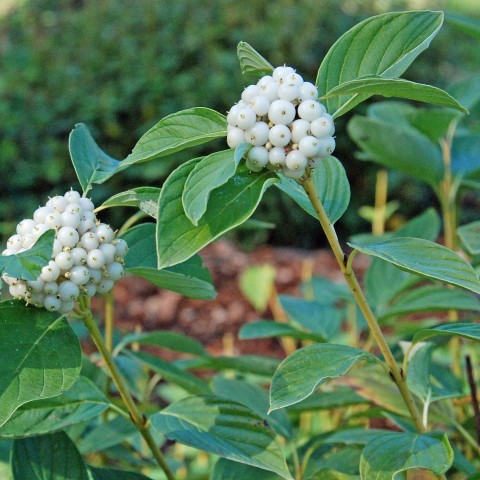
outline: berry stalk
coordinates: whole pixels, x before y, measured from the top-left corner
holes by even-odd
[[[79,298],[80,313],[85,324],[94,342],[106,365],[124,403],[130,415],[131,420],[139,431],[150,449],[155,459],[164,472],[168,480],[175,480],[174,474],[170,469],[163,455],[150,432],[148,421],[142,414],[135,403],[116,366],[112,356],[104,341],[90,310],[90,298],[83,296]]]

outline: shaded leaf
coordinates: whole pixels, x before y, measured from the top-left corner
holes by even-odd
[[[260,78],[266,75],[271,75],[274,68],[271,64],[247,43],[242,41],[237,46],[237,54],[240,64],[241,70],[243,74]]]
[[[272,472],[268,472],[264,470],[245,464],[238,463],[221,457],[216,463],[212,475],[211,480],[236,480],[240,479],[257,480],[278,480],[282,477]]]
[[[456,322],[454,323],[443,324],[437,326],[419,331],[414,337],[413,342],[417,343],[436,336],[459,336],[467,339],[480,341],[480,324],[474,323],[468,323]]]
[[[142,474],[137,473],[129,471],[114,469],[107,468],[103,468],[89,467],[89,470],[92,475],[93,480],[151,480]]]
[[[27,280],[35,280],[40,276],[42,268],[52,259],[53,243],[56,233],[54,229],[49,229],[42,234],[31,248],[23,252],[10,255],[0,255],[0,275],[4,273],[11,277]]]
[[[478,20],[458,14],[448,13],[445,18],[448,24],[465,34],[470,36],[477,40],[480,40],[480,23]]]
[[[105,201],[100,207],[96,208],[96,212],[100,211],[107,208],[116,207],[136,207],[143,211],[154,218],[156,218],[158,207],[158,200],[161,190],[160,188],[154,187],[137,187],[114,195]]]
[[[81,364],[81,351],[78,339],[65,318],[56,313],[33,307],[26,307],[21,301],[6,301],[0,303],[0,356],[3,360],[0,364],[0,426],[6,422],[17,408],[29,401],[53,397],[72,387],[79,375]]]
[[[326,342],[325,338],[317,334],[303,331],[289,324],[281,323],[269,320],[261,320],[245,324],[240,330],[238,337],[243,340],[248,339],[268,338],[277,337],[288,337],[300,340],[310,340],[321,343]]]
[[[272,429],[264,425],[262,417],[258,415],[242,404],[213,396],[197,396],[187,398],[170,405],[159,413],[155,414],[151,417],[152,425],[161,433],[171,439],[190,446],[201,449],[228,459],[240,462],[274,472],[287,479],[292,479],[287,467],[282,448],[275,438],[275,434]]]
[[[471,255],[480,255],[480,221],[476,221],[466,225],[462,225],[457,229],[457,233],[463,245],[467,251]]]
[[[100,149],[91,135],[85,124],[75,124],[75,128],[71,132],[69,138],[69,148],[71,159],[81,186],[84,193],[87,192],[92,188],[92,183],[100,184],[104,182],[117,172],[121,162],[109,156]]]
[[[274,287],[274,283],[276,275],[276,269],[272,266],[268,264],[262,265],[255,265],[247,267],[241,274],[239,284],[240,289],[243,294],[259,313],[263,311],[267,308]]]

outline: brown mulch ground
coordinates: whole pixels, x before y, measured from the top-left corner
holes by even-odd
[[[214,300],[198,300],[186,298],[176,293],[160,289],[145,280],[135,277],[125,277],[115,288],[115,326],[126,333],[138,329],[146,331],[163,329],[180,332],[196,338],[212,353],[218,354],[227,351],[231,354],[244,354],[283,355],[279,343],[275,340],[237,340],[237,334],[243,324],[261,318],[272,318],[270,311],[257,313],[240,291],[239,280],[241,274],[248,266],[268,263],[276,268],[276,288],[279,293],[298,295],[298,287],[301,281],[302,271],[306,264],[311,265],[314,275],[321,275],[337,281],[341,281],[341,274],[331,253],[325,250],[307,251],[290,248],[277,248],[263,246],[250,253],[245,252],[224,239],[205,248],[201,253],[205,265],[210,271],[219,296]]]

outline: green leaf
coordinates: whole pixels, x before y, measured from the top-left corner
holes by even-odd
[[[444,324],[434,327],[421,330],[414,336],[413,343],[417,343],[436,336],[459,336],[467,339],[480,341],[480,324],[472,323],[462,323],[456,322],[454,323]]]
[[[318,167],[312,171],[312,178],[321,201],[324,207],[328,217],[333,224],[341,217],[348,207],[350,200],[350,186],[343,166],[339,160],[334,157],[330,156],[322,160]],[[304,190],[298,183],[291,179],[281,176],[281,182],[276,184],[277,187],[292,198],[299,206],[312,216],[317,219],[317,215],[310,202]]]
[[[354,116],[348,124],[347,129],[349,134],[362,150],[362,159],[368,159],[386,167],[394,169],[423,181],[433,186],[442,180],[444,168],[439,147],[425,136],[413,128],[387,123],[381,120],[360,116]]]
[[[365,254],[380,258],[404,270],[430,279],[439,280],[480,294],[480,283],[477,275],[471,265],[450,249],[427,240],[407,237],[399,237],[375,244],[370,244],[366,246],[360,246],[348,243],[350,246]]]
[[[204,214],[207,209],[207,203],[212,191],[220,186],[225,184],[234,175],[242,156],[236,155],[236,150],[230,149],[211,154],[201,160],[193,169],[190,173],[185,184],[182,196],[182,201],[184,209],[186,215],[193,224],[197,226],[199,220]]]
[[[154,372],[159,374],[162,378],[179,386],[190,393],[200,394],[209,393],[210,389],[208,385],[204,381],[192,374],[180,369],[171,363],[158,357],[142,352],[129,352],[129,355],[139,361]]]
[[[440,28],[443,22],[443,12],[414,11],[386,13],[369,18],[358,24],[340,37],[330,49],[324,58],[319,69],[316,82],[321,97],[333,88],[345,82],[369,75],[377,75],[387,78],[399,77],[422,51],[426,49]],[[327,109],[337,117],[345,113],[369,97],[368,94],[354,94],[327,100]]]
[[[300,402],[287,408],[289,413],[299,413],[307,411],[330,410],[337,408],[344,408],[353,405],[359,405],[369,403],[364,398],[355,393],[352,389],[344,387],[338,387],[331,391],[327,392],[319,391],[308,397]]]
[[[260,387],[245,380],[234,380],[218,376],[214,380],[213,391],[217,396],[233,401],[241,403],[263,418],[278,434],[290,439],[293,434],[292,425],[285,410],[279,410],[268,414],[269,403],[268,396],[268,391]]]
[[[480,75],[474,75],[474,76],[464,79],[450,86],[449,89],[450,94],[459,100],[466,108],[471,109],[480,101]]]
[[[164,183],[160,197],[157,230],[157,241],[158,263],[160,268],[171,266],[185,261],[206,245],[216,239],[224,233],[247,220],[254,212],[267,188],[277,181],[277,177],[272,172],[266,171],[257,173],[249,172],[245,165],[240,166],[235,175],[224,185],[214,190],[210,195],[209,207],[196,226],[185,216],[182,201],[183,190],[189,174],[201,159],[194,159],[184,164],[175,170]]]
[[[212,475],[211,480],[236,480],[240,479],[257,480],[279,480],[281,477],[274,473],[263,470],[249,465],[243,464],[222,458],[220,458],[216,463]]]
[[[24,480],[28,479],[43,480],[89,480],[87,470],[80,454],[73,443],[64,432],[58,432],[53,434],[16,440],[13,442],[12,457],[11,461],[14,480]]]
[[[286,313],[295,324],[299,325],[305,329],[320,336],[325,340],[330,339],[338,333],[342,319],[340,310],[333,305],[325,304],[315,301],[300,299],[290,296],[280,294],[279,299],[282,307]]]
[[[276,274],[276,270],[272,265],[266,264],[261,265],[254,265],[246,268],[241,274],[239,284],[240,289],[243,294],[258,312],[263,312],[267,307],[273,291]]]
[[[129,471],[114,469],[107,468],[103,468],[89,467],[89,470],[94,480],[150,480],[149,478],[141,474]]]
[[[149,345],[167,349],[178,352],[194,355],[202,355],[206,353],[202,345],[194,339],[179,333],[160,330],[151,332],[130,334],[123,337],[119,343],[115,347],[114,354],[120,352],[127,344],[136,343],[143,345]]]
[[[29,402],[18,409],[0,429],[0,437],[4,438],[11,437],[21,437],[39,435],[63,429],[75,424],[86,421],[99,415],[110,407],[110,402],[100,390],[86,377],[80,376],[75,383],[72,388],[58,396],[51,398]]]
[[[239,60],[242,73],[245,75],[251,76],[259,78],[268,75],[272,75],[274,67],[264,58],[247,43],[242,41],[237,45],[237,55]]]
[[[356,475],[352,475],[334,470],[330,468],[322,468],[314,473],[313,475],[308,477],[307,480],[358,480],[361,478]]]
[[[30,401],[53,397],[72,387],[79,375],[81,363],[81,351],[78,339],[65,318],[55,313],[33,307],[27,307],[18,301],[6,301],[0,303],[0,356],[3,360],[0,364],[0,425],[4,424],[18,407]]]
[[[409,314],[413,313],[452,310],[463,310],[480,311],[480,302],[477,298],[466,292],[458,290],[429,285],[427,286],[421,286],[404,293],[392,306],[388,307],[384,313],[380,315],[380,319],[385,319],[389,317]]]
[[[480,150],[480,139],[478,134],[474,134],[464,135],[456,137],[453,142],[451,154],[452,158],[452,172],[458,176],[463,176],[467,177],[466,180],[480,180],[480,162],[478,154]]]
[[[468,110],[461,105],[450,95],[446,92],[436,87],[398,78],[384,78],[380,76],[371,75],[344,82],[328,91],[322,98],[327,99],[344,95],[358,94],[379,95],[387,97],[396,97],[428,103],[439,106],[456,109],[468,114]]]
[[[96,208],[96,212],[113,207],[134,207],[138,208],[154,218],[156,218],[158,207],[158,200],[161,190],[160,188],[154,187],[137,187],[112,196],[103,203],[100,207]]]
[[[281,323],[269,320],[261,320],[245,324],[240,330],[238,336],[240,340],[279,337],[289,337],[298,340],[310,340],[321,343],[326,342],[325,338],[317,334],[303,331],[289,324]]]
[[[258,415],[242,404],[213,396],[198,396],[184,399],[169,406],[151,417],[152,425],[161,433],[171,439],[190,446],[201,449],[228,459],[244,463],[276,473],[284,478],[293,480],[288,470],[282,448],[275,438],[275,434],[271,428],[265,425],[262,417]]]
[[[131,154],[122,162],[120,167],[122,170],[133,164],[147,161],[166,156],[193,146],[202,144],[214,139],[226,136],[226,130],[227,124],[225,116],[213,110],[201,107],[197,107],[174,113],[165,117],[143,135],[135,146]]]
[[[322,442],[328,444],[357,445],[365,445],[380,435],[386,432],[386,430],[371,428],[367,429],[361,428],[346,428],[348,429],[337,430],[332,433],[326,435]]]
[[[343,375],[356,363],[360,361],[375,361],[376,357],[365,351],[348,346],[331,344],[317,344],[300,349],[289,356],[279,365],[272,379],[270,395],[270,411],[285,407],[296,403],[306,398],[314,392],[316,388],[330,378],[335,378]]]
[[[406,478],[402,472],[416,468],[423,468],[431,471],[436,475],[440,475],[446,472],[453,462],[453,452],[449,444],[446,434],[437,432],[424,434],[391,432],[380,435],[367,444],[362,454],[360,465],[360,476],[362,480],[369,480],[374,478],[378,480],[398,480]]]
[[[55,230],[51,229],[44,232],[37,240],[31,248],[21,253],[3,256],[0,256],[0,275],[6,273],[8,276],[26,280],[35,280],[40,276],[42,268],[47,265],[52,258],[53,242],[56,234]]]
[[[121,237],[129,244],[129,250],[125,258],[126,264],[126,271],[132,274],[146,279],[160,288],[164,288],[192,298],[207,299],[215,299],[216,293],[209,271],[203,267],[201,257],[193,256],[183,263],[167,269],[157,270],[157,260],[155,242],[155,223],[139,224],[125,232]]]
[[[69,138],[69,148],[71,159],[81,186],[84,193],[87,192],[92,188],[92,183],[101,184],[114,175],[117,171],[121,162],[109,156],[100,149],[91,135],[85,124],[75,124],[75,128],[71,132]]]

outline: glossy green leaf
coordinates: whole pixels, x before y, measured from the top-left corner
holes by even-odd
[[[115,347],[114,354],[118,353],[126,346],[132,343],[136,343],[140,345],[149,345],[167,349],[173,351],[194,355],[202,355],[206,353],[205,349],[197,340],[180,333],[164,330],[143,333],[136,333],[125,335]]]
[[[369,403],[364,398],[357,394],[351,389],[347,387],[338,387],[330,391],[318,391],[305,399],[288,408],[288,413],[297,413],[322,410],[331,410],[337,408],[344,408],[353,405],[359,405]]]
[[[266,170],[258,173],[249,172],[245,166],[240,166],[235,175],[224,185],[214,190],[210,196],[209,207],[195,227],[184,213],[182,201],[182,197],[184,186],[190,173],[201,159],[194,159],[184,164],[174,171],[164,183],[160,197],[157,230],[157,242],[158,264],[160,268],[171,266],[185,261],[206,245],[216,239],[224,233],[247,220],[254,212],[267,188],[277,181],[276,175]]]
[[[247,43],[242,41],[237,45],[237,54],[240,64],[241,70],[244,75],[253,76],[259,78],[263,76],[272,74],[274,67]]]
[[[371,428],[366,429],[364,428],[349,428],[345,429],[340,429],[326,435],[322,442],[322,443],[348,445],[365,445],[374,439],[379,435],[386,433],[386,430]]]
[[[243,294],[258,312],[263,312],[267,307],[273,291],[276,274],[276,270],[272,265],[266,264],[261,265],[255,265],[247,267],[241,274],[239,282],[239,287]]]
[[[129,250],[125,258],[127,272],[146,279],[160,288],[164,288],[192,298],[209,299],[215,298],[216,294],[209,271],[203,267],[201,258],[195,255],[182,263],[169,268],[157,270],[157,258],[155,244],[155,223],[136,225],[121,236],[129,244]]]
[[[440,475],[446,472],[453,462],[453,452],[449,444],[446,434],[436,432],[424,434],[391,432],[380,435],[367,444],[362,454],[360,465],[360,476],[362,480],[370,480],[374,478],[380,480],[398,480],[406,478],[404,472],[416,468],[423,468],[431,471],[436,475]]]
[[[228,459],[244,463],[276,473],[287,479],[292,479],[287,467],[282,448],[275,438],[275,434],[271,428],[265,425],[262,417],[258,415],[242,404],[213,396],[197,396],[187,398],[173,404],[151,417],[152,425],[161,433],[171,439],[190,446],[201,449]]]
[[[399,77],[422,51],[426,49],[440,28],[443,22],[443,12],[413,11],[411,12],[393,12],[371,17],[358,24],[341,36],[330,49],[324,58],[319,69],[316,82],[321,97],[336,86],[354,79],[369,75],[377,75],[387,78]],[[368,93],[364,95],[355,94],[331,99],[326,102],[328,111],[338,117],[369,97]]]
[[[71,159],[81,186],[84,193],[89,191],[94,183],[100,184],[104,182],[117,172],[121,162],[109,156],[100,149],[91,135],[85,124],[75,124],[75,128],[71,132],[69,138],[69,148]]]
[[[197,226],[199,220],[204,214],[207,209],[207,203],[212,191],[220,186],[225,184],[234,175],[242,156],[236,155],[236,150],[230,149],[210,154],[202,159],[193,169],[190,173],[185,184],[182,196],[182,201],[185,213],[192,223]]]
[[[6,301],[0,303],[0,356],[3,360],[0,364],[0,425],[4,424],[18,407],[30,401],[57,396],[72,387],[79,375],[81,363],[81,351],[78,339],[65,318],[56,313],[33,307],[26,307],[21,301]]]
[[[375,361],[376,357],[365,351],[348,346],[331,344],[317,344],[300,349],[289,356],[279,365],[272,379],[270,395],[270,411],[285,407],[296,403],[306,398],[314,392],[316,388],[330,378],[334,378],[344,375],[355,364],[360,361]]]
[[[362,159],[368,159],[386,167],[394,169],[423,181],[434,186],[442,179],[444,169],[439,147],[425,136],[412,127],[404,127],[400,125],[389,124],[377,119],[360,116],[354,116],[348,124],[347,129],[350,136],[362,150]]]
[[[227,124],[225,116],[211,109],[200,107],[196,107],[171,114],[161,120],[142,136],[126,159],[121,162],[122,170],[135,163],[147,161],[174,153],[196,145],[202,144],[214,139],[226,136],[226,130]]]
[[[282,477],[272,472],[268,472],[264,470],[245,464],[238,463],[221,457],[215,464],[212,475],[211,480],[236,480],[240,479],[257,480],[280,480]]]
[[[406,271],[428,278],[445,282],[480,294],[480,282],[477,275],[471,265],[450,249],[430,241],[422,239],[407,237],[399,237],[375,244],[370,244],[364,247],[353,244],[348,245],[365,254],[380,258]]]
[[[285,312],[294,323],[302,327],[308,331],[312,332],[320,336],[326,340],[331,338],[338,333],[341,325],[342,317],[341,311],[334,305],[321,303],[316,301],[300,299],[295,297],[284,295],[279,296],[280,303]]]
[[[456,109],[468,114],[468,110],[461,105],[450,95],[446,92],[436,87],[430,85],[422,84],[399,78],[384,78],[380,76],[372,75],[351,80],[340,84],[328,91],[322,98],[327,99],[344,95],[350,95],[354,94],[361,95],[365,94],[370,95],[381,95],[385,97],[396,97],[423,102],[438,106]]]
[[[384,319],[389,317],[409,314],[414,313],[453,310],[463,310],[480,311],[480,302],[477,298],[470,294],[460,290],[428,285],[429,286],[421,286],[404,293],[392,306],[388,307],[384,313],[380,315],[380,319]]]
[[[312,333],[303,331],[289,324],[281,323],[269,320],[261,320],[245,324],[240,330],[238,337],[243,340],[248,339],[253,339],[279,337],[289,337],[298,340],[310,340],[321,343],[326,341],[325,337]]]
[[[67,427],[96,417],[110,407],[110,402],[100,390],[86,377],[80,376],[75,383],[72,388],[58,396],[51,398],[29,402],[18,409],[0,429],[0,438],[40,435],[63,429]]]
[[[42,268],[47,265],[52,258],[53,242],[56,234],[55,230],[51,229],[46,231],[42,234],[31,248],[23,252],[16,254],[0,256],[0,275],[5,273],[9,276],[26,280],[35,280],[40,276]]]
[[[15,440],[13,444],[12,455],[12,468],[14,480],[89,480],[89,478],[86,467],[79,453],[74,444],[64,432],[58,432],[52,434]]]
[[[454,322],[456,323],[452,323],[439,325],[431,328],[420,330],[414,337],[413,342],[417,343],[436,336],[459,336],[467,339],[480,341],[480,324],[472,323]]]
[[[89,470],[92,476],[92,480],[150,480],[150,478],[145,476],[145,475],[129,471],[114,469],[107,468],[103,468],[89,467]]]
[[[105,201],[101,206],[96,209],[96,212],[113,207],[134,207],[138,208],[154,218],[156,218],[158,207],[158,200],[161,190],[160,188],[154,187],[137,187],[114,195]]]
[[[209,393],[210,389],[207,384],[207,383],[194,375],[179,368],[172,364],[172,363],[155,356],[142,352],[129,352],[130,357],[131,356],[159,375],[166,380],[179,386],[188,392],[198,394]]]
[[[350,186],[343,166],[339,160],[334,157],[330,156],[322,160],[318,167],[312,171],[312,177],[317,191],[328,217],[333,224],[341,217],[348,207],[350,200]],[[304,190],[298,183],[291,179],[281,176],[281,182],[276,184],[277,187],[289,196],[303,209],[316,219],[317,217],[316,213],[311,204]]]
[[[263,418],[265,422],[273,428],[277,434],[281,435],[287,438],[291,438],[293,434],[292,425],[285,410],[279,410],[268,414],[269,403],[267,390],[245,380],[239,380],[229,379],[219,376],[214,378],[213,387],[213,391],[217,396],[233,401],[241,403]]]

